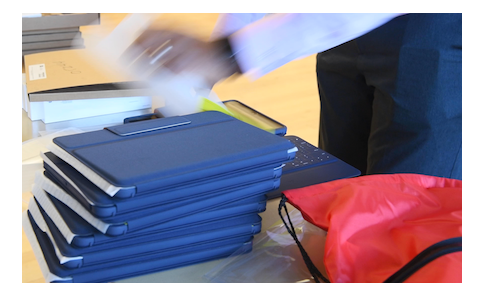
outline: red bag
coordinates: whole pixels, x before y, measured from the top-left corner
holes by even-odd
[[[462,181],[416,174],[388,174],[386,175],[371,175],[334,181],[298,189],[284,191],[279,211],[283,208],[286,200],[301,212],[304,219],[328,232],[324,252],[324,264],[331,282],[448,282],[462,282],[462,249],[461,245],[462,227]],[[302,246],[299,247],[313,276],[315,271]]]

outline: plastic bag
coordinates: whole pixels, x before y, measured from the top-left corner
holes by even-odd
[[[203,276],[210,282],[217,283],[252,283],[313,282],[312,277],[307,268],[296,243],[293,238],[289,235],[286,228],[280,219],[274,225],[264,232],[256,235],[254,239],[252,252],[243,254],[241,249],[229,257]],[[299,240],[303,244],[311,259],[321,272],[325,275],[323,259],[323,254],[326,237],[326,231],[319,228],[304,220],[301,214],[298,210],[293,210],[289,214]]]

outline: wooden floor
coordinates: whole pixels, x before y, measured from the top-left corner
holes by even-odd
[[[245,77],[227,80],[216,85],[214,89],[221,100],[235,99],[242,102],[286,125],[288,129],[288,135],[296,135],[315,145],[318,141],[319,103],[315,69],[316,60],[314,55],[300,60],[294,61],[282,67],[255,81],[251,81]],[[156,22],[156,26],[177,30],[204,39],[208,39],[219,15],[217,14],[162,14]],[[101,25],[95,28],[81,27],[87,48],[92,45],[100,38],[110,33],[127,14],[101,14]],[[24,232],[22,232],[22,282],[27,283],[35,283],[44,282],[40,269],[33,254]],[[24,193],[24,200],[28,198],[28,193]],[[22,211],[26,209],[27,205],[23,203]]]

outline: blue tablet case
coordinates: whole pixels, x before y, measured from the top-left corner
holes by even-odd
[[[256,196],[262,196],[270,190],[277,188],[279,179],[274,180],[262,181],[238,188],[235,188],[228,192],[218,196],[210,197],[202,197],[196,201],[189,204],[182,202],[172,203],[168,205],[164,205],[147,208],[114,217],[100,219],[88,218],[80,212],[83,206],[75,207],[80,204],[65,191],[65,195],[54,197],[49,191],[56,186],[54,181],[49,185],[48,173],[44,172],[47,178],[44,182],[38,183],[34,186],[33,191],[34,195],[38,195],[39,187],[43,187],[44,193],[53,200],[64,200],[63,203],[68,205],[82,216],[93,225],[95,221],[108,226],[106,230],[100,230],[110,236],[118,236],[154,225],[166,222],[185,216],[193,215],[237,201]],[[39,179],[44,181],[45,177]]]
[[[167,222],[149,226],[143,229],[132,232],[128,232],[122,236],[114,237],[124,240],[147,234],[154,234],[162,230],[174,229],[181,230],[194,225],[212,222],[216,222],[223,225],[224,220],[236,217],[241,215],[259,213],[265,211],[266,199],[264,195],[259,195],[251,197],[218,207],[212,210],[199,213],[174,219]],[[59,212],[61,223],[66,225],[69,230],[73,235],[72,241],[64,235],[64,238],[73,246],[82,248],[106,243],[112,241],[113,237],[107,234],[102,233],[82,218],[75,212],[63,203],[46,193],[48,201],[43,202],[34,196],[34,198],[56,225],[58,225],[54,219],[53,211]],[[46,202],[50,201],[54,205],[52,210]]]
[[[28,217],[23,219],[24,230],[29,238],[35,237],[36,243],[40,246],[40,250],[36,256],[42,267],[46,266],[51,274],[57,275],[57,279],[52,282],[74,282],[78,283],[91,282],[108,282],[130,277],[141,275],[217,259],[229,256],[238,250],[242,248],[247,252],[251,251],[252,247],[252,240],[248,242],[241,242],[242,238],[236,238],[221,240],[216,243],[211,242],[198,245],[195,249],[191,246],[177,249],[175,251],[152,253],[126,258],[122,260],[96,265],[83,267],[76,269],[70,269],[64,268],[60,265],[56,256],[54,248],[47,234],[42,231],[36,224],[28,210],[22,214]],[[34,233],[32,237],[30,233]]]
[[[154,252],[168,251],[182,247],[195,246],[202,243],[215,242],[223,239],[242,238],[242,241],[250,241],[252,236],[260,232],[261,228],[261,219],[257,214],[253,214],[235,217],[223,221],[223,224],[216,222],[205,223],[189,226],[182,229],[159,229],[159,232],[146,234],[124,239],[118,237],[104,244],[83,248],[78,248],[68,244],[58,229],[42,208],[37,204],[29,205],[29,210],[38,226],[39,220],[47,225],[50,235],[50,239],[55,245],[58,251],[57,256],[62,267],[72,269],[114,261],[135,255],[139,255]],[[35,213],[41,213],[40,217],[33,215]]]
[[[156,119],[148,121],[137,122],[106,128],[102,130],[54,138],[53,142],[62,149],[112,185],[122,188],[113,196],[120,197],[131,197],[146,192],[182,184],[188,187],[190,183],[207,181],[232,172],[238,175],[237,171],[268,166],[275,168],[294,158],[296,148],[290,141],[245,123],[220,112],[208,111],[189,115]]]
[[[210,197],[219,196],[233,192],[242,187],[247,186],[253,183],[268,180],[274,180],[280,178],[282,171],[282,167],[274,168],[269,167],[255,170],[251,170],[243,174],[226,178],[219,178],[209,182],[195,184],[190,187],[180,186],[164,191],[139,195],[134,199],[121,199],[109,196],[76,170],[51,152],[45,153],[46,162],[44,160],[45,175],[66,191],[70,195],[80,203],[93,215],[99,218],[105,218],[114,217],[141,209],[149,207],[164,205],[168,208],[172,208],[176,205],[190,204]],[[266,190],[269,191],[278,187],[278,181],[275,181],[274,188]]]

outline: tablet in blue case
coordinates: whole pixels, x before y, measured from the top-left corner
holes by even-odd
[[[220,178],[207,182],[195,184],[190,187],[182,186],[172,188],[164,191],[139,195],[134,199],[121,199],[109,196],[72,167],[50,152],[43,154],[44,161],[45,175],[66,191],[71,196],[84,206],[92,215],[101,218],[106,218],[118,216],[149,207],[165,205],[167,208],[172,208],[176,205],[190,204],[213,197],[236,192],[239,189],[261,181],[270,180],[276,181],[272,188],[266,190],[270,191],[278,187],[278,181],[274,180],[280,178],[282,173],[282,167],[274,168],[269,167],[255,170],[250,170],[239,175],[225,178]]]
[[[176,249],[175,254],[173,251],[167,252],[151,253],[137,256],[129,257],[123,260],[115,261],[101,265],[96,265],[72,269],[63,268],[59,263],[55,250],[47,234],[36,224],[28,210],[22,214],[23,228],[32,246],[40,267],[47,282],[85,283],[86,282],[109,282],[125,278],[151,273],[198,263],[217,259],[229,256],[242,248],[247,252],[251,251],[252,247],[252,240],[245,242],[241,242],[242,238],[236,238],[221,240],[215,244],[212,242],[198,245],[195,250],[192,246]]]
[[[189,187],[191,183],[205,182],[231,173],[237,175],[242,171],[269,166],[275,168],[293,159],[297,150],[290,141],[245,123],[221,112],[208,111],[199,113],[132,123],[106,128],[102,130],[54,138],[51,151],[76,169],[109,195],[114,197],[127,198],[151,191],[182,185]]]
[[[67,242],[72,245],[80,248],[102,244],[112,241],[113,237],[98,230],[59,200],[46,193],[45,197],[39,198],[35,196],[33,197],[45,211],[50,218],[59,229]],[[264,212],[266,204],[266,199],[264,195],[259,195],[234,202],[224,206],[220,206],[212,210],[198,213],[194,215],[180,217],[167,222],[149,226],[143,229],[127,233],[118,237],[114,237],[121,240],[125,240],[139,236],[143,234],[155,234],[161,230],[172,229],[182,230],[195,224],[201,224],[211,222],[217,222],[223,226],[224,220],[243,215]]]
[[[198,197],[203,198],[189,204],[183,202],[166,205],[151,207],[135,211],[114,217],[100,219],[93,216],[76,200],[54,182],[46,177],[38,176],[34,185],[32,192],[36,198],[42,202],[42,200],[61,201],[101,232],[111,236],[119,236],[145,228],[153,225],[162,223],[186,216],[193,215],[232,203],[238,201],[243,201],[248,198],[264,196],[267,191],[274,188],[274,184],[278,182],[278,179],[258,182],[244,187],[236,188],[231,191],[218,196],[210,197]]]
[[[42,208],[37,203],[29,204],[29,211],[37,225],[42,224],[47,224],[46,230],[53,245],[57,251],[56,255],[62,267],[74,269],[92,265],[99,265],[103,263],[121,260],[125,258],[148,253],[174,250],[183,247],[193,246],[195,250],[198,244],[211,242],[215,242],[225,239],[238,238],[245,242],[251,240],[252,236],[260,232],[261,228],[261,218],[256,214],[244,215],[224,220],[223,225],[219,222],[213,222],[198,224],[186,227],[182,229],[178,228],[159,229],[158,232],[145,233],[138,236],[126,238],[115,237],[110,241],[103,244],[84,248],[78,248],[68,244],[58,229]]]

